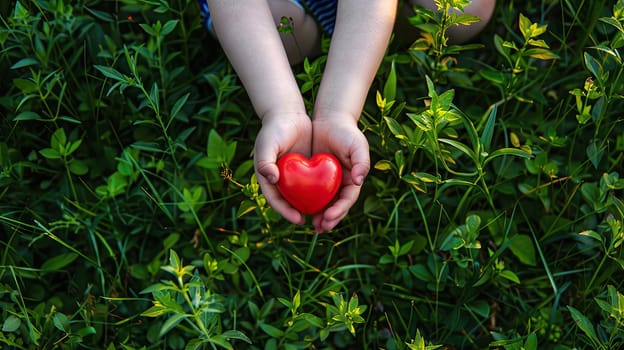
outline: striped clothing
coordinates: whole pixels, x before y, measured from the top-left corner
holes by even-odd
[[[336,18],[337,6],[337,0],[290,0],[299,6],[305,9],[308,14],[312,15],[325,33],[331,35],[333,32]],[[213,31],[211,18],[206,0],[199,0],[200,8],[202,14],[203,22],[205,26],[209,31]]]

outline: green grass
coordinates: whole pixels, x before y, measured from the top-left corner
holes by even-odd
[[[419,40],[405,47],[392,42],[372,88],[360,124],[369,140],[373,167],[357,204],[334,231],[317,236],[310,225],[294,226],[281,219],[265,202],[254,176],[250,156],[259,124],[245,93],[215,40],[202,28],[196,1],[26,0],[0,3],[0,347],[11,349],[435,349],[618,349],[624,344],[624,226],[624,145],[623,92],[624,1],[558,1],[498,2],[494,18],[478,39],[466,46],[447,46],[441,40]],[[324,67],[324,55],[294,69],[309,107]],[[413,24],[440,39],[451,18],[428,12],[412,19]]]

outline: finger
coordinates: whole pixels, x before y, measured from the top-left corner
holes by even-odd
[[[278,182],[280,174],[279,173],[279,169],[275,163],[276,162],[258,160],[255,166],[258,176],[260,182],[260,178],[264,178],[269,185],[274,185]]]
[[[354,184],[358,186],[361,186],[370,169],[370,159],[368,143],[365,141],[354,147],[352,153],[350,154],[351,170],[351,178]]]
[[[274,184],[279,180],[279,171],[276,163],[277,159],[278,149],[270,142],[267,146],[259,137],[254,148],[254,166],[257,174],[267,179],[269,183]]]
[[[312,219],[312,224],[314,228],[314,230],[318,233],[323,233],[324,231],[322,227],[323,215],[321,212],[320,214],[316,214]]]
[[[297,210],[290,205],[281,195],[276,187],[268,182],[266,179],[259,177],[258,181],[267,202],[274,210],[287,220],[295,224],[300,225],[305,224],[305,217]]]
[[[313,224],[317,232],[328,231],[332,229],[344,218],[350,209],[357,200],[358,199],[361,187],[356,185],[347,185],[341,189],[341,191],[338,200],[323,212],[321,214],[317,214],[313,219]]]

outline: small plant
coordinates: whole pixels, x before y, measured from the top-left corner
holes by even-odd
[[[222,331],[220,316],[225,310],[220,301],[220,296],[213,293],[207,289],[194,267],[190,265],[184,265],[175,251],[171,250],[169,258],[169,264],[160,268],[175,277],[175,281],[165,280],[150,286],[143,290],[143,294],[151,293],[153,298],[153,306],[143,312],[140,316],[153,317],[166,316],[158,334],[158,338],[163,338],[173,329],[177,327],[190,334],[192,338],[185,344],[185,349],[200,349],[205,344],[218,345],[227,349],[234,349],[231,340],[237,339],[251,344],[251,340],[240,331],[236,330]]]
[[[448,29],[454,26],[466,26],[481,21],[479,17],[465,13],[459,13],[469,4],[471,0],[444,0],[436,1],[437,11],[434,12],[419,8],[416,12],[416,16],[409,18],[410,24],[421,31],[422,35],[410,45],[409,52],[411,57],[436,83],[461,82],[468,81],[465,70],[457,66],[455,56],[465,51],[481,48],[481,44],[449,45]]]
[[[539,67],[537,62],[555,60],[560,57],[551,50],[549,45],[542,39],[537,39],[547,32],[547,25],[540,24],[531,22],[525,15],[520,14],[518,24],[522,37],[522,43],[505,40],[501,37],[497,35],[494,36],[494,45],[498,53],[503,57],[507,64],[507,69],[504,71],[495,71],[488,69],[481,72],[482,76],[496,85],[500,89],[502,100],[514,98],[522,102],[531,102],[531,98],[526,96],[530,94],[536,95],[534,84],[539,82],[539,72],[545,68]],[[526,84],[527,81],[535,82],[532,84]]]
[[[622,347],[624,344],[624,297],[613,285],[608,285],[604,296],[595,298],[594,301],[600,309],[602,317],[600,321],[597,325],[590,321],[583,313],[572,306],[567,307],[578,328],[583,332],[582,341],[588,346],[594,349],[613,349]]]
[[[551,1],[499,2],[486,29],[466,45],[453,45],[448,32],[478,19],[458,12],[469,1],[439,0],[436,12],[417,8],[410,21],[421,34],[406,48],[393,40],[374,81],[358,124],[369,142],[372,165],[357,202],[333,232],[322,235],[283,220],[267,203],[253,172],[254,139],[261,125],[242,86],[214,37],[204,29],[195,0],[21,0],[0,2],[0,303],[0,347],[20,349],[284,349],[557,349],[613,349],[622,347],[623,253],[624,70],[621,57],[624,44],[624,1]],[[292,68],[310,113],[320,84],[331,37],[323,37],[321,55]],[[283,18],[276,26],[284,35],[295,35],[291,18]]]

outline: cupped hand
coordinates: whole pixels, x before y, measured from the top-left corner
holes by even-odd
[[[310,118],[305,114],[281,114],[277,115],[265,115],[262,120],[262,126],[255,141],[254,160],[254,168],[262,191],[269,205],[287,220],[295,224],[305,224],[305,216],[295,209],[284,199],[275,185],[279,179],[280,174],[276,162],[281,155],[291,152],[297,152],[309,157],[311,149],[312,126]]]
[[[329,231],[341,221],[358,199],[363,182],[370,168],[369,144],[366,138],[358,127],[356,118],[350,116],[329,115],[315,118],[312,124],[313,133],[312,140],[312,148],[314,153],[323,152],[330,152],[338,158],[343,168],[343,182],[335,201],[328,208],[313,217],[313,224],[317,232]]]

